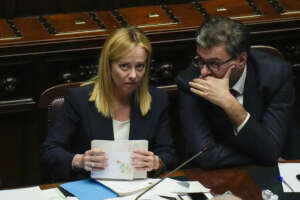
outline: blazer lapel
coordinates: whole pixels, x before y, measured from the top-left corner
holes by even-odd
[[[112,119],[103,117],[103,115],[99,113],[96,107],[95,106],[94,102],[89,102],[90,112],[89,118],[90,124],[90,133],[91,139],[111,140],[115,139],[114,138],[113,134],[113,130]]]
[[[256,74],[254,66],[250,63],[252,62],[248,62],[247,65],[247,75],[244,88],[244,92],[243,96],[244,100],[244,105],[245,109],[249,112],[251,116],[259,116],[259,114],[262,110],[263,106],[263,97],[261,89],[259,86],[259,82],[257,74]]]
[[[145,124],[147,120],[143,120],[143,116],[142,116],[138,105],[134,99],[134,97],[131,102],[131,106],[130,121],[130,127],[129,140],[136,140],[143,139],[147,138],[145,134],[146,134],[147,130],[146,131],[147,125]]]

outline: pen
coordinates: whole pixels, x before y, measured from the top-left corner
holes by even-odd
[[[283,179],[284,178],[279,175],[278,177],[279,181],[286,185],[290,190],[291,192],[295,192],[291,186]]]
[[[171,197],[162,195],[158,195],[161,197],[169,200],[176,200],[176,198],[175,197]]]

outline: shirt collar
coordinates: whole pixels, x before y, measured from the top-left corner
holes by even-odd
[[[241,77],[239,79],[234,85],[232,88],[233,89],[239,93],[241,95],[243,95],[245,82],[247,73],[247,65],[245,65],[244,70]]]

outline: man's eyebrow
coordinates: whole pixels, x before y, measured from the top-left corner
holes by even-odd
[[[215,57],[210,58],[206,60],[205,60],[200,56],[198,55],[201,59],[207,62],[208,61],[223,61],[219,58]]]

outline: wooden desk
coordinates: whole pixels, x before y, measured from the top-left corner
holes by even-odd
[[[238,168],[233,168],[213,170],[205,170],[196,168],[192,169],[187,169],[177,172],[173,175],[174,177],[179,176],[185,176],[194,181],[198,181],[206,187],[210,188],[214,194],[221,194],[228,190],[229,190],[234,194],[240,197],[244,200],[261,200],[261,190],[258,186],[247,174],[246,170],[251,167],[240,167]],[[47,189],[57,187],[61,184],[49,184],[47,185],[41,185],[40,188],[43,189]]]

